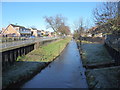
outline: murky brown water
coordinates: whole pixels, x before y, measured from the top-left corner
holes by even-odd
[[[79,52],[77,48],[77,46],[75,42],[76,41],[71,41],[68,45],[64,51],[60,56],[59,58],[58,58],[54,61],[47,67],[34,77],[23,85],[23,86],[20,87],[23,88],[85,88],[89,87],[87,85],[86,78],[84,74],[84,68],[82,67],[82,63],[80,59]]]

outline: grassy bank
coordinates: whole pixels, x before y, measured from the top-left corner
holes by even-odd
[[[20,61],[27,61],[42,62],[49,62],[56,58],[56,56],[58,56],[63,50],[71,39],[72,38],[64,38],[66,39],[62,39],[51,43],[46,45],[42,46],[36,50],[34,50],[26,55],[27,56],[20,57],[16,60]]]
[[[120,67],[118,66],[114,67],[116,66],[108,67],[106,66],[103,68],[86,69],[86,75],[88,83],[89,88],[95,89],[96,88],[116,88],[114,87],[118,88],[120,86],[119,81],[120,83],[119,75],[120,77]],[[114,62],[114,60],[113,60],[104,46],[104,44],[96,42],[95,43],[87,41],[82,41],[81,49],[80,50],[82,51],[80,51],[82,59],[83,65],[85,66],[89,65],[93,66],[91,65],[97,65],[95,66],[102,64]],[[78,43],[80,42],[78,41],[77,41]]]
[[[16,86],[17,88],[16,83],[19,83],[24,82],[28,80],[38,73],[44,68],[58,56],[59,56],[59,55],[63,50],[69,42],[71,39],[72,38],[67,38],[65,39],[61,39],[46,45],[40,47],[39,49],[35,50],[34,50],[25,56],[19,57],[18,56],[18,61],[13,64],[15,65],[10,66],[6,71],[2,72],[2,84],[3,88]]]
[[[89,69],[86,71],[87,79],[89,87],[93,89],[98,88],[120,88],[120,66],[116,66],[114,67],[109,67],[97,69]]]
[[[97,64],[101,63],[112,62],[113,60],[107,51],[103,44],[99,43],[94,43],[86,41],[82,41],[82,48],[81,46],[82,50],[82,57],[83,63],[84,65],[89,64]]]

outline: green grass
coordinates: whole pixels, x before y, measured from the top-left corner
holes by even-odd
[[[21,58],[19,57],[20,58],[16,61],[20,61],[18,60],[23,61],[28,61],[43,62],[49,62],[56,58],[63,50],[69,42],[71,39],[72,38],[64,38],[66,39],[62,39],[51,43],[46,45],[42,46],[36,50],[34,50],[26,55],[27,56],[22,56]]]

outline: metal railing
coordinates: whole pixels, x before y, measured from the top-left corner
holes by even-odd
[[[3,49],[13,47],[22,45],[27,44],[33,44],[31,43],[39,42],[47,40],[57,39],[61,37],[42,37],[40,38],[29,38],[25,40],[17,41],[10,42],[0,43],[0,49]]]

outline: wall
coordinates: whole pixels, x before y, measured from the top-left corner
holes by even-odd
[[[20,33],[15,30],[10,24],[3,33],[4,34],[11,34],[15,33],[17,35],[15,36],[20,36]]]
[[[107,49],[109,53],[115,61],[116,64],[119,65],[120,65],[120,36],[118,35],[107,35],[105,40],[105,44],[104,44]]]
[[[82,40],[91,42],[95,42],[104,43],[104,37],[82,37]]]
[[[18,55],[19,56],[25,55],[33,50],[38,48],[43,45],[47,44],[56,40],[58,39],[52,39],[54,40],[49,40],[38,42],[33,43],[35,44],[31,44],[26,46],[22,46],[18,48],[16,48],[9,50],[1,52],[0,54],[2,54],[2,58],[1,56],[2,60],[2,68],[3,70],[7,68],[8,66],[13,65],[13,64],[17,59]]]

